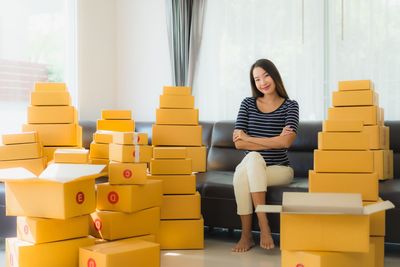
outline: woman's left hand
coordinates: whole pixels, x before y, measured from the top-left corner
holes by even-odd
[[[235,130],[233,134],[233,142],[235,142],[239,140],[245,141],[250,137],[242,130]]]

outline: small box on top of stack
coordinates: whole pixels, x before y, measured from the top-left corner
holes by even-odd
[[[42,146],[39,140],[37,132],[26,132],[24,133],[11,133],[2,135],[2,144],[0,144],[0,169],[6,168],[19,167],[23,167],[27,169],[34,174],[39,175],[43,171],[47,164],[46,160],[43,156]]]
[[[31,101],[27,111],[27,123],[22,126],[24,132],[36,131],[43,145],[43,153],[47,158],[47,162],[52,161],[55,149],[63,147],[68,148],[82,148],[82,129],[78,124],[78,114],[76,109],[71,104],[71,99],[65,83],[52,83],[36,83],[34,91],[31,94]]]
[[[95,239],[89,236],[88,215],[95,210],[95,178],[105,175],[100,171],[106,166],[82,164],[55,164],[50,165],[38,176],[23,168],[0,169],[0,179],[6,183],[6,216],[17,216],[17,238],[6,238],[6,266],[39,266],[43,267],[62,266],[78,266],[79,248],[95,244]]]
[[[163,200],[161,210],[160,239],[161,249],[204,249],[203,227],[204,223],[201,214],[200,196],[196,189],[195,176],[192,171],[205,171],[205,148],[202,144],[202,130],[198,120],[198,110],[194,108],[194,101],[190,87],[170,87],[166,86],[160,99],[160,108],[156,112],[156,122],[153,126],[152,131],[154,150],[154,156],[151,162],[149,179],[159,179],[163,181]]]

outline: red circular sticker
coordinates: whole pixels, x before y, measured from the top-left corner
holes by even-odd
[[[25,224],[23,230],[26,235],[29,233],[29,226]]]
[[[96,219],[94,222],[94,226],[97,231],[100,231],[102,227],[102,223],[100,219]]]
[[[13,254],[10,254],[10,266],[14,266],[13,258]]]
[[[132,171],[128,169],[125,169],[123,172],[123,176],[128,179],[132,177]]]
[[[304,267],[304,265],[302,264],[297,264],[296,267]]]
[[[93,258],[89,258],[87,263],[87,267],[96,267],[96,263],[94,259]]]
[[[119,197],[118,193],[117,193],[113,191],[111,191],[108,195],[108,200],[111,204],[115,204],[119,201]]]
[[[76,201],[78,204],[82,204],[84,202],[85,198],[84,193],[82,192],[78,192],[76,195]]]

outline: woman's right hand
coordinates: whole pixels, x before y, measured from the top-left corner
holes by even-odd
[[[282,129],[282,133],[281,131],[280,136],[284,136],[294,133],[293,130],[290,126],[286,126]]]

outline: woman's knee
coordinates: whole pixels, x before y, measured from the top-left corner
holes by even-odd
[[[245,156],[248,157],[248,160],[253,161],[260,161],[264,163],[265,163],[265,161],[261,154],[259,152],[253,151],[249,153]]]

